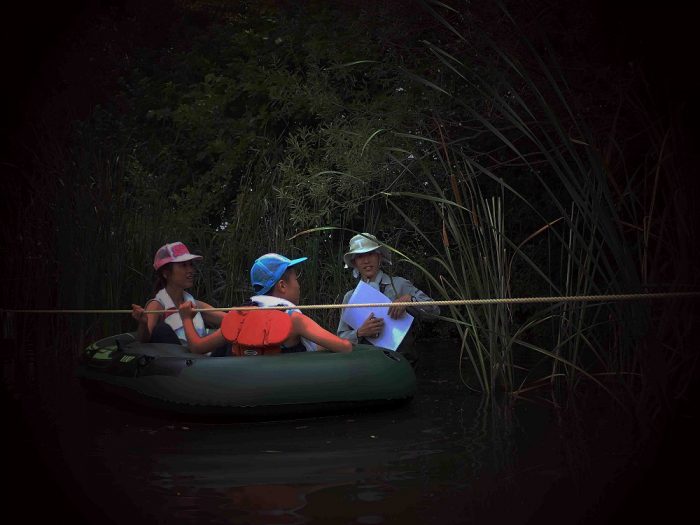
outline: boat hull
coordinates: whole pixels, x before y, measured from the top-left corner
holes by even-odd
[[[79,378],[88,384],[127,400],[175,412],[185,413],[258,415],[307,413],[311,411],[329,411],[358,406],[376,406],[406,402],[413,397],[416,387],[416,377],[410,364],[397,352],[367,345],[355,345],[351,353],[307,352],[265,356],[225,357],[209,357],[190,353],[181,345],[136,342],[134,334],[126,333],[100,340],[84,350],[77,372]]]

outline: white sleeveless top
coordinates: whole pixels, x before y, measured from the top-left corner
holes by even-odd
[[[164,313],[164,322],[170,326],[181,341],[187,344],[187,339],[185,333],[181,317],[177,308],[170,296],[164,287],[156,295],[154,299],[160,303],[166,310],[173,310],[173,313]],[[206,330],[201,313],[197,312],[193,319],[194,328],[200,337],[206,336]],[[184,301],[192,301],[193,304],[197,304],[192,295],[183,291],[183,297]]]

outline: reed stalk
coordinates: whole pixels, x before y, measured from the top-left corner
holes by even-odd
[[[495,59],[484,69],[475,68],[466,61],[426,41],[435,58],[454,75],[452,85],[416,78],[423,86],[433,86],[471,118],[464,127],[477,130],[482,139],[474,146],[452,125],[453,138],[449,140],[440,123],[413,139],[432,148],[413,149],[414,166],[430,183],[428,195],[392,192],[388,202],[431,248],[439,277],[416,263],[443,297],[504,297],[526,285],[564,295],[640,291],[640,262],[632,257],[633,250],[620,231],[620,204],[612,196],[607,169],[593,136],[568,99],[564,80],[556,76],[556,64],[552,67],[525,41],[537,70],[532,72],[493,42],[488,50]],[[637,305],[588,305],[571,303],[529,311],[529,319],[520,327],[514,327],[513,312],[505,308],[450,309],[450,320],[455,324],[475,382],[471,386],[491,396],[497,391],[520,392],[547,377],[555,403],[563,389],[570,392],[584,378],[608,389],[595,374],[601,371],[618,376],[634,371],[631,358],[644,331],[645,307]],[[435,220],[442,225],[442,244],[434,243],[392,199],[400,197],[433,202]],[[529,255],[526,246],[537,235],[531,230],[522,241],[508,235],[508,217],[518,206],[527,209],[547,235],[547,244],[538,243],[538,250]],[[525,349],[546,359],[550,366],[537,365],[520,374],[517,355]],[[490,102],[486,108],[475,107],[472,99],[453,94],[474,91]],[[616,353],[609,353],[612,332],[624,325],[625,340],[617,340]],[[521,275],[512,275],[512,261],[519,265]],[[546,208],[539,205],[540,195],[545,196]],[[477,144],[490,144],[489,150],[480,149]]]

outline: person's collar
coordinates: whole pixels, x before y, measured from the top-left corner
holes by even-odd
[[[289,306],[293,307],[297,305],[285,299],[273,296],[267,295],[257,295],[250,298],[251,301],[259,305],[264,307],[277,306]]]
[[[368,281],[365,281],[364,278],[361,278],[362,281],[368,283],[384,283],[385,276],[384,272],[380,269],[372,280]]]
[[[188,295],[184,289],[172,287],[170,288],[164,287],[165,292],[170,298],[173,303],[177,306],[183,302],[188,301]],[[180,300],[178,303],[178,298]]]

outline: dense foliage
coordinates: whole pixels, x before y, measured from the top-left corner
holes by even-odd
[[[123,222],[144,231],[128,238],[148,239],[156,248],[160,240],[182,238],[207,255],[204,293],[217,303],[239,302],[247,291],[247,271],[253,258],[268,251],[310,255],[319,264],[309,265],[308,284],[334,276],[328,286],[307,286],[308,300],[332,302],[350,284],[338,268],[348,235],[320,235],[288,241],[295,233],[321,225],[377,232],[388,242],[401,244],[409,250],[419,248],[403,222],[388,211],[381,192],[415,190],[428,184],[424,175],[409,168],[416,150],[424,157],[433,146],[415,140],[448,105],[444,97],[409,76],[396,53],[381,49],[365,20],[352,20],[347,14],[329,9],[277,13],[254,12],[222,25],[213,25],[185,50],[144,54],[124,82],[114,104],[97,109],[91,120],[82,123],[75,147],[109,156],[120,164],[121,185],[116,194],[131,218]],[[413,203],[410,217],[433,230],[436,216],[425,214],[423,204]],[[131,254],[134,266],[145,272],[150,250],[141,242]],[[215,267],[218,275],[206,280]]]

